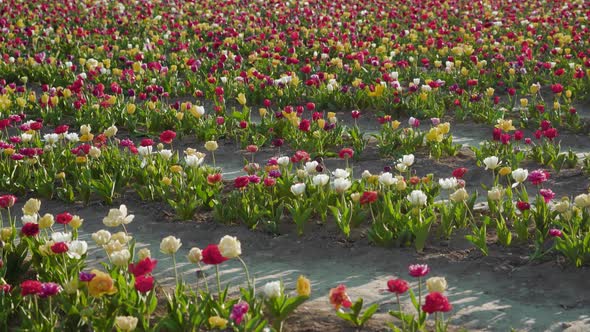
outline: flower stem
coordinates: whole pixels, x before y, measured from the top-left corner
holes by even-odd
[[[250,289],[254,288],[253,287],[250,277],[249,271],[246,264],[245,263],[239,255],[238,257],[237,257],[240,262],[244,268],[244,269],[248,283],[248,288]]]
[[[375,223],[376,222],[374,214],[372,207],[372,203],[369,203],[369,206],[370,210],[373,223]]]
[[[406,331],[405,325],[405,321],[402,316],[402,308],[400,298],[398,293],[396,293],[397,301],[398,305],[398,309],[400,314],[401,319],[400,319],[402,323],[402,331]]]
[[[421,313],[421,306],[422,288],[422,281],[421,283],[422,277],[419,277],[419,297],[418,308],[417,308],[419,316]]]
[[[204,285],[205,283],[205,289],[207,293],[209,293],[209,289],[207,279],[204,274],[200,262],[198,263],[199,271],[200,269],[202,276],[203,274]]]
[[[435,330],[438,331],[439,331],[439,312],[435,312]]]
[[[216,279],[218,291],[218,297],[220,300],[221,296],[221,284],[219,272],[219,266],[217,265],[215,265],[216,273]]]
[[[172,256],[174,268],[175,276],[175,280],[177,286],[178,284],[178,276],[176,260],[175,254],[172,255]]]
[[[49,296],[49,319],[52,324],[52,328],[56,325],[54,324],[53,323],[52,316],[53,311],[52,304],[52,298],[53,297]]]
[[[9,207],[7,210],[8,222],[10,226],[13,226],[14,225],[16,221],[15,220],[14,224],[11,216],[11,210]]]

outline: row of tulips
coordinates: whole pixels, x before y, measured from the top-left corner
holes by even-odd
[[[91,234],[92,243],[81,240],[83,220],[66,212],[56,215],[40,213],[41,202],[36,199],[27,200],[22,209],[21,226],[11,209],[16,201],[15,197],[3,197],[2,203],[9,202],[3,209],[2,247],[0,261],[0,300],[3,329],[28,329],[38,331],[71,330],[85,329],[106,331],[115,329],[119,331],[167,331],[171,330],[196,331],[203,329],[244,331],[281,330],[284,319],[311,295],[310,281],[302,276],[298,279],[296,292],[287,291],[281,282],[269,282],[259,291],[255,290],[254,283],[243,260],[240,241],[236,237],[224,236],[218,244],[210,244],[203,249],[191,248],[187,257],[199,279],[195,288],[177,272],[177,254],[183,243],[173,235],[162,238],[160,245],[160,255],[172,258],[175,280],[172,286],[162,285],[154,275],[159,264],[148,248],[137,249],[135,240],[125,226],[134,221],[134,215],[129,214],[125,205],[110,210],[102,221],[107,228]],[[230,259],[240,260],[245,270],[245,281],[238,291],[229,292],[229,284],[221,285],[219,265]],[[90,265],[89,248],[103,250],[108,260]],[[202,264],[215,268],[216,278],[204,277]],[[209,287],[210,279],[216,280],[216,287]]]
[[[435,179],[433,174],[419,178],[412,169],[415,158],[413,154],[402,155],[391,167],[387,166],[380,174],[362,173],[360,178],[354,179],[350,162],[355,154],[354,149],[344,148],[338,154],[346,167],[329,171],[321,159],[313,160],[307,152],[299,150],[291,157],[284,156],[272,158],[262,167],[254,160],[259,146],[249,145],[246,150],[252,156],[243,169],[248,175],[238,177],[233,181],[234,191],[222,192],[224,184],[219,168],[206,166],[204,153],[188,148],[181,154],[174,150],[175,132],[169,130],[160,133],[158,145],[153,139],[144,139],[136,145],[132,140],[116,138],[118,129],[114,126],[95,136],[90,126],[82,126],[79,133],[69,131],[68,126],[63,125],[44,135],[32,128],[18,136],[12,136],[2,146],[1,174],[5,179],[5,190],[25,192],[31,190],[48,198],[57,197],[70,202],[77,197],[87,203],[95,194],[108,204],[131,188],[143,199],[167,202],[175,211],[179,219],[191,219],[198,210],[213,209],[215,218],[222,222],[241,222],[252,228],[262,226],[275,233],[286,216],[293,220],[300,235],[311,219],[333,220],[347,238],[355,227],[368,227],[369,240],[378,245],[414,246],[421,252],[436,227],[439,236],[449,238],[456,230],[471,229],[472,234],[467,237],[487,255],[487,232],[488,220],[472,215],[477,193],[467,194],[459,172],[450,178]],[[499,243],[511,245],[513,231],[523,243],[534,239],[538,251],[543,247],[550,226],[560,229],[569,228],[567,235],[572,237],[560,250],[579,267],[587,261],[585,238],[589,232],[585,221],[574,228],[544,212],[554,203],[548,188],[538,191],[540,199],[529,201],[528,196],[514,197],[511,191],[500,187],[500,178],[508,188],[517,179],[521,154],[534,155],[539,149],[537,144],[527,150],[506,143],[501,139],[515,129],[510,120],[500,120],[494,131],[494,137],[499,136],[499,141],[494,140],[475,153],[484,167],[493,171],[494,189],[490,190],[493,203],[506,197],[505,206],[497,210],[505,213],[496,221]],[[449,123],[434,123],[430,131],[424,134],[417,129],[396,130],[400,122],[384,119],[384,132],[412,143],[415,136],[424,136],[426,141],[434,147],[454,150],[450,138],[444,143]],[[552,146],[557,131],[545,120],[538,131],[543,146]],[[514,215],[516,202],[533,203],[533,213]],[[214,165],[217,141],[207,141],[204,145]],[[460,203],[451,208],[439,202],[442,188],[450,199]],[[411,117],[409,124],[416,129],[419,121]],[[499,156],[483,157],[486,152],[500,152]],[[20,125],[28,128],[40,122],[31,121]],[[434,137],[442,137],[441,141],[430,141],[431,131]],[[588,219],[585,214],[574,214],[584,220]],[[523,133],[515,132],[513,136],[522,138]]]
[[[496,155],[484,159],[481,165],[491,172],[492,186],[486,189],[488,208],[483,214],[473,212],[478,192],[468,193],[464,176],[468,169],[456,168],[449,177],[435,180],[432,174],[419,178],[412,170],[415,160],[414,155],[405,155],[396,162],[394,170],[388,166],[378,175],[365,170],[357,180],[353,177],[351,168],[338,168],[330,172],[325,165],[310,158],[304,151],[298,151],[292,158],[282,157],[270,159],[261,172],[257,164],[250,163],[245,168],[250,175],[237,177],[233,182],[234,190],[221,200],[225,203],[214,207],[215,218],[227,222],[240,221],[252,228],[261,226],[276,232],[287,211],[299,234],[303,233],[311,218],[323,223],[332,219],[347,238],[355,227],[368,228],[368,238],[374,244],[386,246],[413,246],[421,252],[432,236],[449,239],[457,232],[469,232],[466,238],[488,255],[489,227],[493,227],[498,236],[498,243],[510,247],[514,235],[520,245],[534,241],[536,250],[534,257],[540,257],[555,249],[567,257],[573,265],[582,266],[590,261],[588,239],[590,240],[588,192],[569,198],[555,199],[555,193],[545,186],[551,174],[541,169],[531,171],[521,168],[512,168]],[[535,196],[528,197],[532,190]]]
[[[21,227],[13,210],[16,200],[15,196],[3,196],[0,201],[3,205],[1,236],[3,245],[0,252],[0,314],[3,329],[27,329],[45,331],[77,329],[131,331],[138,329],[143,331],[198,330],[205,328],[211,330],[254,331],[281,331],[286,318],[311,296],[311,281],[302,275],[298,278],[294,292],[287,290],[281,281],[270,281],[258,289],[243,260],[241,243],[237,238],[226,235],[216,244],[210,244],[202,250],[196,247],[190,249],[187,258],[199,277],[196,286],[189,283],[177,271],[177,254],[183,243],[173,235],[162,238],[160,245],[160,255],[172,257],[176,284],[172,288],[160,284],[154,275],[158,267],[158,261],[147,248],[137,250],[135,240],[125,227],[134,221],[134,215],[129,214],[125,205],[110,210],[102,223],[111,230],[103,229],[91,234],[92,244],[81,239],[84,220],[79,216],[65,212],[54,216],[48,213],[41,215],[41,201],[32,198],[22,206]],[[422,278],[430,272],[427,265],[413,265],[408,268],[410,275],[418,278],[418,300],[410,289],[411,300],[417,311],[417,316],[401,311],[400,296],[409,290],[408,283],[401,279],[392,279],[387,284],[387,289],[396,295],[399,309],[390,312],[398,321],[389,325],[395,330],[408,331],[425,330],[428,315],[434,314],[436,330],[445,331],[448,324],[438,313],[449,312],[453,308],[443,294],[447,288],[446,279],[439,277],[429,278],[425,283],[429,293],[422,304]],[[343,284],[331,290],[328,297],[338,316],[358,327],[362,327],[380,307],[375,303],[362,312],[363,299],[359,298],[353,305]],[[220,280],[220,265],[231,259],[239,260],[244,269],[245,281],[238,291],[229,291],[229,284],[223,285]],[[89,267],[89,250],[92,246],[105,252],[107,261]],[[203,264],[215,268],[215,287],[209,284],[212,280],[203,275]]]

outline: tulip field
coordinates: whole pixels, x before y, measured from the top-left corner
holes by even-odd
[[[333,0],[201,0],[28,1],[0,0],[0,331],[471,331],[590,331],[590,2],[582,0],[421,0]]]

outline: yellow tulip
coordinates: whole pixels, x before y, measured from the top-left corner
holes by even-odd
[[[244,93],[239,93],[237,98],[236,99],[242,106],[246,105],[246,103],[247,101]]]
[[[504,131],[504,132],[508,132],[516,129],[512,124],[512,120],[508,120],[500,119],[499,118],[498,123],[495,127],[500,129]]]
[[[94,297],[100,297],[103,295],[111,295],[116,293],[117,289],[112,278],[108,274],[95,269],[90,272],[95,275],[89,283],[88,281],[88,290],[90,295]]]
[[[134,114],[136,110],[136,105],[134,104],[128,104],[126,108],[127,113],[130,115]]]
[[[305,277],[302,275],[298,277],[297,284],[297,293],[300,297],[301,296],[309,297],[311,293],[311,287],[310,280]]]

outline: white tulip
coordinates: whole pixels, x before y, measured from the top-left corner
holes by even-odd
[[[351,181],[346,178],[337,178],[333,181],[334,189],[337,193],[341,194],[345,192],[350,188],[352,184]]]
[[[456,178],[454,177],[450,177],[452,178],[439,179],[439,184],[443,190],[449,190],[454,189],[458,186],[458,182]]]
[[[426,205],[427,201],[427,196],[420,190],[413,190],[406,198],[412,205],[417,206],[422,206]]]
[[[235,237],[230,236],[226,234],[220,241],[218,247],[222,256],[230,259],[235,258],[241,255],[242,251],[241,250],[241,244],[239,240]]]
[[[126,225],[130,223],[134,219],[134,215],[128,215],[127,209],[125,205],[121,205],[118,209],[110,209],[110,210],[107,216],[103,218],[103,223],[108,227],[116,227],[122,224]]]
[[[410,155],[404,155],[400,161],[403,164],[408,167],[410,167],[414,164],[415,158],[413,154],[408,154]]]
[[[515,186],[520,183],[522,183],[526,181],[528,177],[528,170],[520,168],[516,169],[517,170],[512,171],[512,175],[513,179],[517,182],[513,185]]]
[[[379,181],[382,185],[389,186],[396,184],[397,184],[398,180],[397,178],[393,176],[390,172],[385,172],[379,176]]]
[[[186,165],[189,167],[193,167],[194,168],[199,167],[203,162],[204,160],[205,159],[196,155],[186,155],[185,158]]]
[[[450,200],[454,202],[461,202],[465,201],[469,198],[469,194],[467,192],[464,188],[460,188],[450,195]]]
[[[497,168],[501,163],[499,160],[499,158],[495,156],[491,156],[484,159],[483,161],[486,170],[488,169],[493,170]]]
[[[282,156],[277,159],[277,164],[281,166],[287,166],[289,164],[290,160],[288,156]]]
[[[443,293],[447,288],[447,282],[445,278],[443,277],[432,277],[426,280],[426,282],[427,288],[430,293],[435,292]]]
[[[125,244],[132,240],[132,236],[131,236],[124,232],[118,232],[114,234],[112,234],[111,239],[113,241],[117,241],[121,243],[121,244]]]
[[[273,299],[278,297],[281,296],[281,283],[278,281],[272,281],[274,282],[269,282],[264,285],[263,288],[263,293],[265,297],[269,299]]]
[[[350,175],[351,174],[347,171],[343,169],[339,169],[339,168],[332,172],[332,173],[334,177],[339,178],[348,178]]]
[[[88,155],[93,158],[99,158],[101,155],[101,150],[98,148],[93,146],[93,147],[90,148],[89,151]]]
[[[327,184],[329,182],[330,178],[327,174],[317,174],[319,175],[315,175],[312,179],[313,184],[316,186],[323,186]]]
[[[305,183],[295,183],[297,184],[293,184],[290,189],[292,193],[296,196],[304,195],[306,187]]]
[[[395,167],[397,171],[398,170],[401,173],[406,172],[408,168],[405,164],[401,163],[397,163]]]
[[[123,249],[118,251],[112,252],[109,256],[111,263],[116,266],[121,267],[127,266],[131,257],[129,250],[125,249]]]
[[[180,248],[182,244],[180,240],[173,236],[168,236],[161,240],[160,248],[161,252],[165,254],[169,254],[171,255],[177,252],[179,248]]]
[[[589,207],[590,207],[590,194],[580,194],[574,198],[574,202],[575,206],[581,209],[583,209]]]
[[[172,151],[168,149],[163,149],[158,152],[161,157],[165,160],[169,160],[172,156]]]
[[[138,261],[144,260],[146,258],[151,258],[151,251],[147,248],[143,248],[138,251],[136,256]]]
[[[38,215],[36,214],[32,215],[23,215],[21,218],[21,220],[23,224],[30,223],[38,223]]]
[[[138,318],[131,316],[117,316],[115,319],[115,326],[120,330],[126,332],[130,332],[135,330],[137,326],[138,320]]]
[[[304,166],[305,171],[309,174],[312,174],[316,172],[316,169],[319,164],[317,161],[308,161],[310,162],[306,162]]]
[[[53,145],[59,141],[59,135],[54,133],[50,134],[46,134],[44,135],[44,139],[47,143],[48,144],[53,146]]]
[[[92,234],[92,238],[95,242],[97,245],[101,246],[106,244],[110,241],[111,235],[110,231],[104,230],[100,230]]]
[[[118,131],[118,128],[114,125],[106,129],[104,133],[106,137],[112,137],[116,135]]]
[[[150,155],[152,153],[153,147],[151,146],[139,146],[137,149],[139,155],[143,157]]]
[[[67,232],[55,232],[51,234],[51,237],[52,241],[57,242],[67,242],[71,241],[72,235],[71,233]]]
[[[196,113],[200,115],[200,116],[204,115],[205,111],[204,107],[202,106],[194,106]]]
[[[492,201],[500,201],[504,193],[504,189],[500,187],[497,186],[488,191],[488,199],[490,199]]]
[[[200,262],[202,259],[202,250],[198,248],[194,247],[189,251],[189,253],[187,256],[187,257],[190,262],[195,264]]]
[[[23,143],[26,143],[31,141],[33,137],[33,135],[25,133],[24,133],[22,134],[21,135],[21,139]]]
[[[70,258],[79,259],[87,252],[88,246],[86,241],[74,240],[68,245],[69,249],[68,251],[68,255]]]

